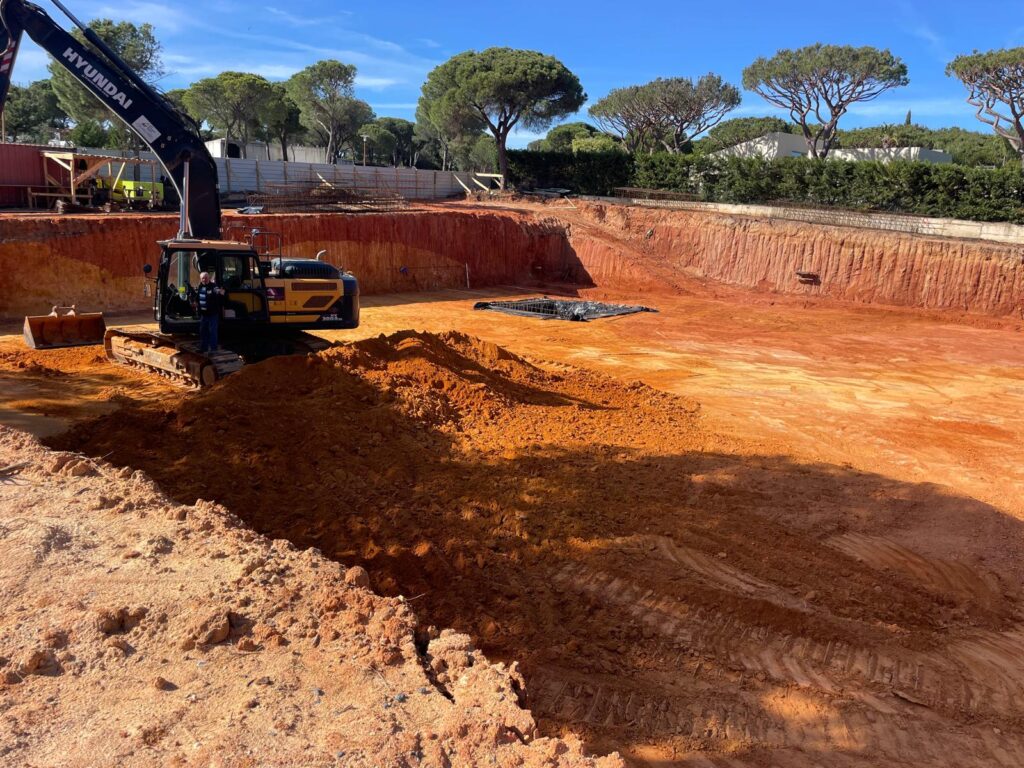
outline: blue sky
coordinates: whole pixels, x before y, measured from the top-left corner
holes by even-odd
[[[280,80],[320,58],[335,58],[358,66],[357,95],[370,103],[379,115],[412,119],[422,82],[432,68],[462,50],[501,46],[533,49],[556,56],[580,77],[591,104],[613,88],[645,82],[659,76],[696,76],[712,70],[739,86],[742,69],[756,57],[816,42],[887,47],[908,64],[910,85],[852,109],[841,124],[847,127],[902,121],[909,108],[916,122],[935,127],[954,125],[984,130],[965,101],[962,84],[944,75],[945,64],[958,53],[1024,45],[1024,1],[967,2],[908,0],[851,4],[735,1],[686,4],[676,2],[610,3],[520,0],[510,3],[419,2],[333,3],[322,0],[268,0],[267,4],[229,0],[177,3],[142,0],[66,0],[73,13],[85,20],[102,17],[152,23],[163,46],[167,75],[159,84],[169,90],[228,69],[256,72]],[[26,39],[17,65],[15,81],[22,84],[45,75],[46,54]],[[744,92],[742,105],[730,116],[778,114],[755,93]],[[522,132],[510,138],[510,145],[521,146],[536,137]],[[64,18],[45,0],[37,0],[57,19]]]

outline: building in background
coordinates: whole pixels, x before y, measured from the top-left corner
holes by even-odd
[[[714,156],[729,157],[757,157],[768,160],[791,157],[808,157],[807,143],[801,134],[774,132],[752,140],[713,153]],[[952,163],[952,155],[940,150],[936,150],[919,147],[897,147],[895,148],[834,148],[829,152],[827,159],[854,161],[871,161],[890,162],[894,160],[901,160],[940,163]]]
[[[242,159],[244,154],[245,159],[313,163],[327,163],[326,148],[303,146],[288,146],[288,158],[284,157],[279,143],[268,144],[263,142],[251,142],[245,145],[245,150],[243,154],[241,142],[220,138],[204,142],[207,148],[213,158],[221,158]]]

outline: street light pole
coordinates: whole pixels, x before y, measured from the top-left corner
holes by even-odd
[[[367,163],[367,145],[368,135],[363,134],[361,136],[363,140],[363,166],[365,167]]]

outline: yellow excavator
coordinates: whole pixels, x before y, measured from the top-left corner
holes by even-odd
[[[160,251],[155,271],[150,263],[143,266],[159,330],[155,332],[107,328],[102,338],[108,357],[119,362],[141,367],[189,384],[206,386],[251,362],[275,355],[315,351],[329,344],[307,331],[356,328],[359,323],[359,292],[356,277],[318,259],[285,257],[280,236],[256,229],[228,240],[222,239],[217,167],[201,138],[198,124],[142,79],[88,27],[82,23],[58,0],[52,2],[82,31],[88,46],[66,31],[38,6],[24,0],[0,0],[0,113],[4,107],[22,34],[28,34],[146,144],[159,160],[181,204],[177,235],[158,243]],[[88,342],[90,334],[103,333],[103,323],[80,314],[54,315],[26,319],[26,340],[36,333],[38,346],[59,346]],[[225,292],[220,332],[223,348],[213,353],[200,353],[196,292],[201,272],[208,272]]]

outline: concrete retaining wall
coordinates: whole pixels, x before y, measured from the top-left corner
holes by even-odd
[[[882,213],[863,213],[853,211],[777,206],[730,204],[699,202],[597,197],[586,197],[582,199],[622,205],[632,205],[680,210],[703,211],[765,219],[779,219],[829,225],[864,228],[914,234],[962,239],[983,240],[1024,246],[1024,226],[1000,222],[983,222]]]

